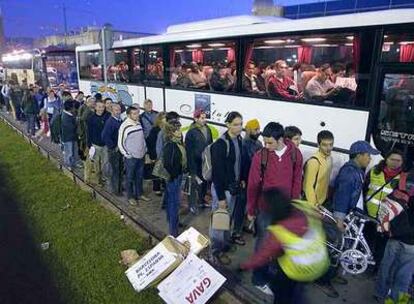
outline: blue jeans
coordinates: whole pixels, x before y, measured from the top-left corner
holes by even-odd
[[[169,224],[169,234],[175,237],[179,236],[178,235],[179,218],[180,196],[181,192],[182,174],[173,180],[167,181],[166,186],[167,208],[167,220]]]
[[[69,142],[64,142],[63,144],[64,164],[65,166],[73,169],[76,165],[78,159],[77,154],[78,156],[78,149],[77,142],[75,141],[71,141]]]
[[[210,228],[210,237],[212,242],[211,247],[211,254],[216,256],[222,252],[226,251],[229,247],[230,237],[230,231],[214,230]],[[236,197],[231,195],[229,191],[225,191],[226,201],[230,214],[233,214],[234,209],[235,205]],[[218,204],[219,200],[213,183],[211,187],[212,201],[212,210],[213,212],[219,208]]]
[[[414,245],[409,245],[393,239],[389,239],[386,246],[384,255],[379,269],[377,282],[376,285],[376,295],[381,298],[386,298],[388,294],[389,290],[391,290],[391,298],[396,302],[401,292],[402,293],[408,293],[409,288],[414,272]]]
[[[126,185],[127,191],[127,195],[128,199],[138,199],[143,193],[143,179],[144,159],[130,158],[126,158],[125,161],[127,181]]]
[[[33,136],[35,135],[35,130],[36,114],[26,114],[26,119],[27,119],[26,123],[27,129],[27,133]]]
[[[189,206],[192,208],[198,209],[200,205],[204,203],[204,198],[207,192],[208,182],[204,181],[200,184],[197,183],[196,175],[195,174],[191,174],[191,186],[189,202]]]
[[[265,238],[267,232],[267,228],[271,223],[271,218],[269,214],[265,212],[260,211],[257,216],[255,224],[256,226],[256,238],[254,251],[257,252]],[[269,267],[270,266],[266,265],[261,267],[254,270],[252,274],[252,281],[253,285],[263,286],[269,282]]]

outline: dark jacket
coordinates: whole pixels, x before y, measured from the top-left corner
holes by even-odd
[[[253,93],[253,90],[251,80],[245,75],[243,75],[242,82],[242,91],[244,92]],[[256,76],[256,85],[258,90],[262,92],[265,92],[265,87],[263,78],[260,76]]]
[[[166,170],[169,174],[170,176],[170,180],[176,179],[179,175],[183,174],[182,157],[181,151],[177,143],[169,141],[165,144],[163,151],[163,163]]]
[[[156,144],[157,142],[158,135],[161,130],[161,128],[157,126],[155,127],[153,127],[150,132],[148,137],[146,139],[147,148],[149,156],[151,160],[157,160]]]
[[[23,99],[22,108],[23,106],[23,111],[26,115],[33,114],[37,114],[39,113],[39,109],[37,101],[34,96],[30,95],[30,93],[26,93]]]
[[[185,142],[185,146],[187,154],[188,168],[189,173],[202,177],[202,153],[207,146],[212,143],[212,134],[210,129],[207,125],[205,126],[207,133],[207,139],[203,133],[200,129],[195,122],[191,124],[189,131],[186,133]]]
[[[90,117],[89,118],[87,122],[87,144],[89,148],[93,145],[101,146],[101,147],[105,145],[104,141],[102,139],[102,132],[105,125],[106,120],[111,116],[108,112],[104,112],[103,115],[99,116],[95,113]]]
[[[104,128],[102,132],[102,140],[109,150],[110,149],[114,149],[117,147],[118,143],[118,135],[119,129],[122,123],[121,119],[117,119],[112,116],[106,120]]]
[[[404,210],[396,217],[390,222],[390,226],[391,238],[402,242],[409,245],[414,245],[414,209],[411,201],[410,207],[405,204]]]
[[[152,112],[144,112],[139,115],[139,120],[142,126],[144,132],[145,138],[147,138],[154,124],[157,114],[155,111],[150,111]]]
[[[342,166],[335,181],[334,189],[333,204],[335,216],[342,218],[346,216],[352,209],[356,207],[361,194],[363,190],[364,178],[365,177],[364,170],[357,166],[353,160],[350,160]]]
[[[241,180],[246,182],[247,184],[248,180],[249,174],[252,159],[255,153],[263,147],[262,143],[258,140],[254,140],[249,137],[246,134],[246,136],[242,141],[242,150],[241,171]]]
[[[61,140],[62,142],[66,142],[77,141],[77,128],[76,119],[74,115],[70,115],[66,112],[64,111],[61,115]]]
[[[228,141],[229,147],[229,153],[227,157],[227,145],[221,136],[211,147],[212,178],[213,183],[219,200],[226,200],[225,191],[229,190],[229,186],[234,183],[240,181],[236,181],[234,168],[236,159],[235,148],[231,139],[227,132],[222,135]],[[239,135],[238,140],[239,147],[240,153],[242,150],[241,138]]]
[[[226,91],[227,89],[225,80],[220,77],[220,75],[218,71],[214,71],[211,75],[209,82],[211,89],[215,91]]]
[[[10,90],[10,99],[14,106],[21,106],[23,96],[23,92],[19,87],[15,87]]]

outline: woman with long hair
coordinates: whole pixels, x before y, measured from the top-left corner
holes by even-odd
[[[164,128],[165,132],[166,142],[163,149],[163,161],[164,167],[170,176],[166,182],[167,219],[169,224],[169,234],[175,237],[178,237],[179,217],[180,198],[182,178],[187,166],[187,161],[185,148],[182,141],[181,124],[178,120],[174,120],[167,123]]]

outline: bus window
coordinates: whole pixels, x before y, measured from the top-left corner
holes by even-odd
[[[102,51],[84,51],[78,53],[79,60],[79,64],[80,78],[83,79],[89,79],[93,80],[102,81],[103,79],[103,66]]]
[[[116,49],[108,51],[107,56],[107,80],[110,82],[121,82],[126,83],[130,82],[130,54],[127,49]]]
[[[143,79],[144,69],[144,53],[143,49],[138,48],[134,48],[131,50],[132,54],[132,59],[131,63],[132,69],[132,77],[131,82],[141,84]]]
[[[387,32],[384,36],[382,50],[382,61],[389,62],[399,62],[403,63],[414,62],[414,35],[412,32],[400,33],[391,32]]]
[[[414,151],[414,74],[407,74],[387,73],[384,77],[382,91],[380,97],[380,106],[374,136],[375,142],[377,146],[383,153],[387,153],[393,148],[398,148],[406,152],[410,152],[411,158]]]
[[[328,104],[365,105],[365,92],[357,101],[359,86],[359,82],[356,73],[369,73],[369,66],[360,70],[360,56],[366,50],[361,47],[362,35],[350,33],[340,33],[336,34],[318,34],[299,36],[281,36],[255,39],[248,44],[244,61],[244,73],[242,81],[242,91],[247,94],[262,95],[281,100],[304,102],[318,102]]]
[[[229,41],[212,41],[208,42],[187,43],[173,46],[170,50],[170,80],[172,86],[187,88],[193,88],[214,91],[234,91],[236,82],[236,73],[237,67],[236,65],[235,42]]]
[[[164,77],[164,73],[163,54],[162,47],[158,46],[150,46],[147,51],[146,58],[146,80],[150,83],[159,84],[163,84]]]
[[[51,87],[57,87],[61,83],[65,83],[68,87],[73,88],[78,88],[77,79],[77,74],[75,60],[75,54],[71,52],[55,52],[57,53],[46,54],[45,58],[45,62],[48,80]]]

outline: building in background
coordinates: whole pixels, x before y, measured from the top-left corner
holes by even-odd
[[[253,2],[252,13],[253,15],[260,16],[283,16],[283,7],[281,6],[275,6],[273,0],[256,0]]]
[[[96,44],[101,42],[101,32],[102,28],[98,27],[89,26],[83,28],[79,31],[74,31],[70,32],[66,35],[62,34],[58,35],[52,35],[40,38],[35,40],[34,45],[37,48],[45,48],[53,46],[63,46],[75,48],[76,46],[83,45]],[[128,39],[151,35],[152,34],[147,33],[143,33],[123,31],[117,30],[112,28],[111,24],[106,24],[105,27],[111,32],[113,41]]]

